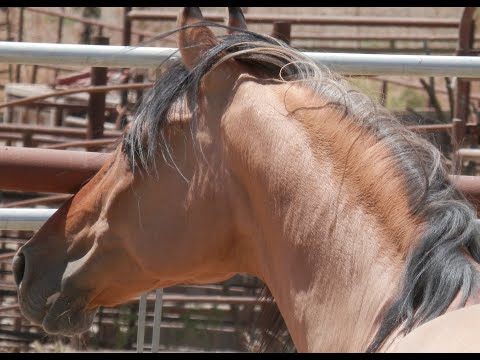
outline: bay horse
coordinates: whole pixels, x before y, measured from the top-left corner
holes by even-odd
[[[240,8],[229,8],[228,34],[216,38],[198,8],[184,8],[178,17],[177,44],[182,58],[172,61],[140,104],[133,123],[101,170],[64,204],[18,252],[12,263],[22,314],[51,334],[75,335],[89,329],[98,306],[115,306],[149,290],[180,284],[202,284],[223,281],[239,273],[253,274],[267,284],[298,352],[469,351],[479,351],[480,309],[480,247],[474,209],[449,182],[446,162],[433,145],[410,130],[380,105],[353,87],[345,79],[318,65],[281,41],[249,31]]]

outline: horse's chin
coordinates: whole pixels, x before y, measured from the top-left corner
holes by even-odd
[[[72,336],[77,335],[89,330],[93,322],[96,310],[90,310],[86,311],[73,311],[69,313],[69,315],[58,315],[49,316],[53,313],[49,312],[42,322],[42,326],[45,332],[52,335],[57,335]]]
[[[77,335],[86,331],[91,327],[97,309],[86,310],[84,297],[79,296],[77,297],[65,295],[61,293],[58,293],[51,296],[47,302],[47,306],[48,308],[41,324],[45,332],[49,334],[55,334],[69,336]],[[49,302],[50,298],[55,298],[49,303]]]

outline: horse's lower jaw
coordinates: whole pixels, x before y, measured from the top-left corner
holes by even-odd
[[[70,300],[73,298],[60,295],[53,303],[43,319],[42,324],[44,331],[52,335],[57,334],[68,336],[76,335],[84,332],[89,329],[93,322],[96,311],[96,309],[86,310],[82,299]]]
[[[73,310],[60,314],[49,312],[45,317],[42,323],[42,326],[45,332],[52,335],[58,335],[71,336],[79,334],[89,330],[90,326],[92,325],[96,310],[90,311],[75,311]]]

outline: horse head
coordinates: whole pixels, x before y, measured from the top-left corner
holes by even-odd
[[[201,79],[197,103],[192,101],[190,92],[181,93],[193,79],[191,73],[208,51],[220,42],[206,25],[199,8],[184,8],[178,18],[178,45],[182,58],[166,77],[158,80],[155,90],[146,99],[136,121],[110,159],[93,178],[59,209],[27,243],[20,248],[13,261],[13,267],[21,311],[30,320],[41,325],[49,333],[75,334],[89,329],[98,306],[114,306],[148,290],[180,283],[210,283],[227,279],[238,272],[250,270],[249,245],[243,237],[242,222],[248,222],[246,196],[228,168],[227,154],[223,151],[221,118],[231,100],[232,89],[242,70],[233,60],[226,62]],[[162,148],[142,163],[143,157],[131,158],[141,147],[147,153],[150,145],[161,143]],[[244,27],[242,10],[230,8],[229,24]],[[158,113],[151,109],[153,96],[161,102],[154,105],[162,107]],[[195,124],[191,124],[192,113],[196,117]],[[194,127],[195,131],[191,137],[189,129]],[[208,105],[209,112],[201,110]]]

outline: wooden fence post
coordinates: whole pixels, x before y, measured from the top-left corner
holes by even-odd
[[[106,92],[100,93],[90,93],[88,107],[88,121],[86,138],[89,139],[101,138],[103,136],[106,104]],[[106,85],[107,81],[107,68],[103,67],[93,67],[91,70],[91,85],[95,86],[98,85]],[[96,45],[109,45],[109,38],[101,36],[97,36],[93,38],[93,43]]]
[[[61,16],[59,16],[58,19],[57,32],[57,36],[56,43],[60,44],[62,41],[63,34],[63,30],[64,18]],[[57,78],[59,74],[59,70],[57,69],[55,69],[54,74],[54,79],[56,79]],[[62,7],[61,9],[63,13],[64,11],[64,7]]]
[[[282,21],[278,21],[273,23],[273,29],[272,36],[278,39],[283,41],[288,44],[290,44],[291,38],[291,24],[288,22]]]
[[[122,45],[125,46],[131,46],[132,25],[131,21],[128,16],[129,13],[132,9],[132,7],[123,7],[123,24]],[[128,102],[128,90],[126,90],[121,92],[120,106],[123,107],[127,106]],[[121,72],[125,75],[123,83],[128,83],[129,79],[129,69],[123,68]]]
[[[23,40],[24,17],[24,7],[20,7],[19,12],[19,19],[17,42],[22,42]],[[16,67],[15,78],[15,82],[19,83],[20,82],[20,78],[21,66],[19,63]]]
[[[456,95],[455,107],[454,114],[455,118],[462,120],[458,125],[458,138],[463,139],[466,134],[466,124],[468,120],[470,97],[470,89],[471,91],[470,81],[457,78]],[[458,47],[456,53],[457,56],[466,56],[471,55],[471,51],[473,46],[474,33],[475,29],[474,24],[474,15],[476,8],[474,7],[466,7],[463,12],[459,28],[459,38]]]

